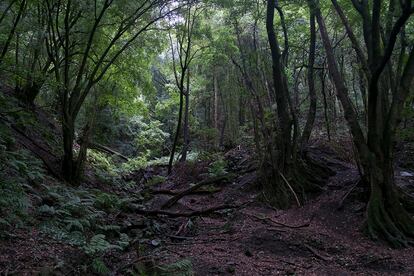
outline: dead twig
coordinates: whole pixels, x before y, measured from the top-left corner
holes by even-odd
[[[296,202],[299,208],[300,206],[301,208],[301,205],[298,197],[296,193],[283,174],[279,171],[279,173],[282,178],[288,187],[290,191],[291,191],[295,198]]]
[[[190,218],[188,219],[187,220],[187,221],[181,225],[175,234],[176,235],[178,235],[185,230],[186,230],[191,220],[191,218]]]

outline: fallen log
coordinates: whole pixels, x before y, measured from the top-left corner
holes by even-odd
[[[129,158],[118,152],[110,148],[97,143],[89,142],[88,148],[93,149],[110,154],[116,155],[117,156],[126,161],[129,161]]]
[[[202,181],[186,190],[183,191],[176,195],[171,198],[160,207],[163,209],[172,207],[175,203],[183,197],[196,191],[201,187],[207,185],[219,182],[225,180],[229,179],[229,175],[221,175],[223,176],[218,176],[207,179]]]

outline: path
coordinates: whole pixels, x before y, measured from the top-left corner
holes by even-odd
[[[403,250],[392,250],[367,239],[359,230],[363,221],[364,205],[350,196],[345,202],[343,208],[338,209],[343,197],[354,184],[357,179],[357,171],[351,165],[336,159],[328,158],[326,154],[315,149],[313,153],[323,157],[329,165],[338,173],[330,178],[325,191],[301,208],[294,208],[285,211],[275,210],[265,204],[256,202],[236,211],[231,211],[218,215],[190,220],[182,219],[177,222],[179,233],[172,232],[169,239],[165,240],[165,245],[160,258],[171,262],[183,258],[191,258],[196,275],[287,275],[291,274],[308,275],[340,275],[358,274],[362,275],[407,274],[414,271],[413,247]],[[225,186],[220,193],[207,196],[189,196],[179,200],[183,206],[196,209],[234,201],[243,202],[256,197],[253,183],[256,178],[253,172],[233,183]]]

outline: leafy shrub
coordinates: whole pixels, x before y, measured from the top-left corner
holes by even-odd
[[[131,159],[127,162],[123,163],[121,166],[121,170],[122,174],[127,174],[134,171],[144,168],[148,165],[147,156],[148,155],[146,155]]]
[[[121,172],[120,171],[109,155],[93,150],[88,150],[88,160],[92,165],[95,171],[96,176],[102,181],[106,183],[112,183],[119,184],[121,180],[120,176]]]
[[[138,154],[142,155],[142,153],[146,153],[144,155],[151,157],[159,157],[162,153],[163,146],[170,135],[162,130],[162,123],[158,121],[154,120],[148,123],[144,123],[141,118],[140,128],[134,141],[138,151]]]

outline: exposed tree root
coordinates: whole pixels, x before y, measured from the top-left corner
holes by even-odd
[[[290,225],[286,224],[276,221],[271,218],[267,217],[260,217],[256,215],[246,213],[249,215],[259,220],[262,220],[268,222],[268,224],[273,226],[275,224],[279,226],[293,229],[297,229],[302,228],[309,227],[313,217],[307,222],[303,224],[297,225]]]
[[[409,245],[408,237],[414,237],[414,223],[413,219],[404,209],[401,205],[399,207],[390,207],[386,208],[383,202],[377,199],[372,200],[368,203],[367,214],[367,219],[364,228],[365,232],[372,238],[375,240],[382,239],[388,242],[392,247],[397,248],[405,247]]]

